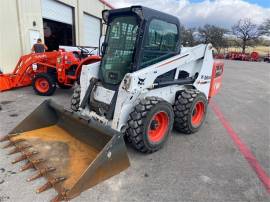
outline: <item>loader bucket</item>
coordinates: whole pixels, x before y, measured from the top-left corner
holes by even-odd
[[[30,181],[42,176],[46,177],[49,182],[37,189],[37,194],[49,188],[54,187],[58,194],[52,201],[68,200],[75,197],[84,191],[129,167],[129,161],[126,150],[124,139],[122,134],[94,120],[85,118],[62,108],[50,100],[46,100],[38,107],[6,136],[1,139],[1,141],[8,141],[4,148],[13,147],[8,154],[20,152],[23,154],[12,162],[15,163],[25,159],[27,162],[21,169],[22,171],[31,168],[37,169],[37,173],[26,181]]]
[[[0,92],[8,90],[15,88],[27,86],[31,85],[32,80],[32,76],[31,78],[30,73],[22,75],[10,74],[0,74]],[[23,77],[18,80],[18,78],[19,76],[21,76]]]
[[[0,74],[0,92],[3,91],[13,88],[11,75],[7,74]]]

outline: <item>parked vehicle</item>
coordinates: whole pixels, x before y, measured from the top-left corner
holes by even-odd
[[[270,54],[268,52],[267,57],[266,55],[263,59],[265,63],[266,62],[270,63]]]
[[[64,50],[50,52],[38,53],[33,53],[21,56],[15,68],[12,73],[4,74],[0,74],[0,91],[4,91],[20,87],[28,86],[32,84],[33,88],[38,95],[43,95],[47,96],[52,95],[55,91],[57,86],[64,89],[71,88],[80,75],[82,65],[100,61],[100,57],[98,56],[91,55],[89,51],[85,48],[79,47],[80,51],[67,52]]]

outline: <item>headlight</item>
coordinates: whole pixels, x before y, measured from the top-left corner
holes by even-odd
[[[142,20],[144,18],[142,8],[141,6],[134,6],[131,8],[132,12],[136,13]]]
[[[103,10],[102,13],[102,17],[106,25],[108,22],[109,14],[109,10]]]

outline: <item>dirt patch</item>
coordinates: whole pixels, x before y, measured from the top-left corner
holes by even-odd
[[[16,174],[16,172],[12,171],[8,171],[6,172],[13,175],[14,174]]]
[[[9,199],[11,198],[8,196],[1,196],[0,194],[0,202],[3,202]]]
[[[17,117],[19,115],[15,113],[13,114],[8,115],[11,117]]]
[[[1,101],[0,104],[5,105],[15,102],[16,101]]]

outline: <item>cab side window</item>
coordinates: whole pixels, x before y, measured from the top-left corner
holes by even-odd
[[[176,54],[177,50],[177,46],[179,39],[178,30],[176,25],[168,22],[156,19],[154,19],[150,22],[148,32],[146,36],[146,42],[144,46],[144,51],[141,66],[142,68],[156,63],[166,59]]]

